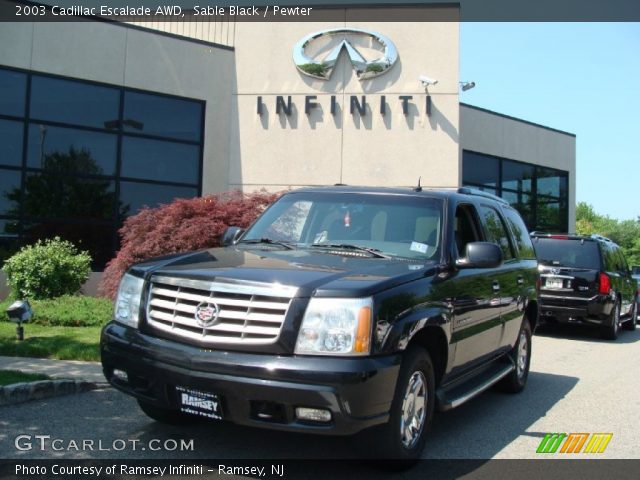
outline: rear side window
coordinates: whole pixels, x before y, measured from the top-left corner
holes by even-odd
[[[602,247],[603,254],[605,266],[604,270],[610,272],[616,272],[619,268],[619,260],[615,254],[614,249],[607,244],[603,244]]]
[[[514,259],[514,255],[510,244],[506,228],[498,213],[494,208],[482,206],[481,210],[487,236],[487,241],[498,244],[502,251],[504,260]]]
[[[622,251],[619,247],[613,247],[615,252],[618,259],[618,269],[617,267],[618,272],[622,273],[626,273],[628,271],[628,267],[626,261],[626,260]]]
[[[517,211],[511,208],[503,208],[503,212],[505,215],[506,220],[513,234],[514,239],[519,252],[520,258],[527,259],[536,259],[532,242],[527,229],[522,219]]]
[[[584,240],[546,238],[542,237],[536,237],[533,242],[536,255],[540,264],[551,266],[559,266],[581,268],[596,270],[600,270],[600,256],[597,242]]]

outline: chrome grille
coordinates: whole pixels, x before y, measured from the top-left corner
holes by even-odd
[[[179,337],[192,339],[207,343],[250,344],[273,344],[278,338],[291,300],[297,292],[297,288],[284,286],[263,284],[235,284],[158,276],[154,276],[151,280],[147,304],[147,321],[151,326]],[[199,324],[196,318],[198,306],[217,306],[215,318],[206,325]]]

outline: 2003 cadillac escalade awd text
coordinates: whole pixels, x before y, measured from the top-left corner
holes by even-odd
[[[443,411],[457,406],[496,383],[505,391],[520,392],[527,381],[531,351],[531,333],[537,322],[537,263],[526,227],[518,213],[500,198],[467,188],[453,190],[391,189],[340,186],[303,189],[284,194],[245,231],[230,226],[223,238],[225,247],[163,257],[133,266],[121,281],[113,320],[102,331],[101,352],[105,375],[114,387],[137,398],[142,411],[157,421],[179,422],[189,418],[223,419],[243,425],[326,434],[352,434],[370,427],[376,456],[410,460],[420,456],[435,407]]]

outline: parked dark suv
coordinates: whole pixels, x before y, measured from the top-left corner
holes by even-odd
[[[105,376],[114,387],[137,398],[140,408],[150,417],[163,422],[181,422],[185,417],[220,420],[258,427],[323,434],[352,434],[372,426],[370,452],[384,458],[413,459],[420,455],[435,408],[453,409],[495,384],[509,392],[521,392],[527,380],[531,351],[531,333],[537,322],[537,264],[529,235],[519,214],[500,198],[465,188],[453,190],[391,189],[337,186],[328,188],[308,188],[284,194],[245,232],[230,227],[224,236],[226,247],[170,256],[134,265],[122,279],[115,307],[115,319],[102,330],[101,351]]]
[[[552,322],[579,322],[597,325],[601,328],[603,337],[613,340],[617,339],[622,321],[629,330],[635,330],[637,284],[631,274],[623,254],[618,245],[606,238],[597,235],[587,236],[542,234],[534,232],[532,238],[538,260],[541,280],[540,301],[541,320]]]

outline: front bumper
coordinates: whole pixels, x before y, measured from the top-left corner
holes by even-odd
[[[101,337],[101,354],[104,373],[108,381],[116,388],[143,401],[166,408],[179,408],[175,387],[180,386],[217,394],[221,399],[223,418],[237,424],[283,430],[342,435],[353,434],[365,428],[387,422],[396,384],[400,363],[400,355],[359,358],[343,358],[265,355],[203,349],[142,334],[137,330],[112,322],[103,329]],[[329,410],[332,417],[329,423],[304,422],[295,418],[295,407],[319,408]],[[129,377],[127,382],[113,376],[114,369],[125,371]]]

